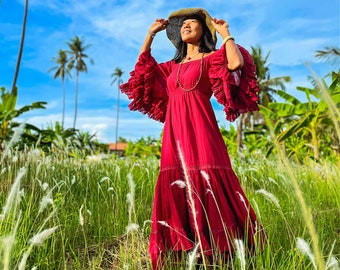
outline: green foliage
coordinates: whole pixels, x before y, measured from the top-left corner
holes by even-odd
[[[321,142],[325,140],[330,136],[334,137],[335,131],[335,127],[332,123],[332,118],[334,117],[331,113],[329,105],[323,97],[320,89],[311,89],[303,87],[298,87],[297,89],[304,92],[308,101],[303,103],[292,97],[285,94],[280,96],[286,99],[287,103],[280,107],[275,104],[270,104],[269,107],[275,111],[280,118],[280,121],[284,123],[284,128],[277,137],[278,141],[281,142],[285,141],[288,149],[288,154],[296,154],[298,151],[292,151],[288,148],[294,148],[294,144],[290,145],[292,141],[288,139],[296,136],[305,141],[304,145],[300,144],[302,146],[301,150],[316,159],[320,159],[323,152],[329,153],[329,151],[324,151],[321,147]],[[338,89],[329,87],[327,91],[332,99],[336,102],[339,95],[338,93]],[[334,140],[333,145],[340,144],[335,141]],[[312,101],[312,97],[317,100],[316,101]],[[325,134],[325,130],[329,131],[329,133]],[[307,149],[310,144],[311,148]],[[309,154],[310,150],[313,152]]]
[[[140,157],[151,157],[153,156],[158,158],[160,157],[161,149],[161,141],[159,138],[158,140],[148,136],[145,140],[143,137],[135,142],[129,141],[128,146],[125,151],[125,155],[127,156]]]
[[[22,151],[28,149],[37,147],[46,154],[60,155],[60,158],[69,157],[73,157],[79,159],[87,159],[85,157],[100,153],[104,154],[108,153],[108,145],[99,142],[96,138],[96,134],[91,134],[90,132],[77,130],[72,128],[64,129],[61,124],[57,121],[53,127],[52,123],[45,129],[40,129],[30,125],[29,124],[25,125],[25,129],[18,140],[14,143],[13,147],[18,150]]]
[[[228,151],[229,155],[236,156],[237,156],[237,142],[236,144],[237,138],[237,131],[235,127],[233,126],[232,125],[228,131],[225,127],[221,126],[220,129],[225,145],[226,144]]]
[[[3,87],[0,88],[1,92],[0,115],[0,153],[3,149],[3,143],[10,139],[13,135],[15,126],[16,127],[20,125],[14,121],[17,117],[28,111],[35,109],[45,109],[46,102],[39,101],[22,107],[18,109],[16,108],[17,100],[17,89],[12,93],[9,92]],[[26,129],[35,129],[35,127],[31,125],[27,125]]]
[[[271,102],[266,106],[259,105],[261,114],[264,120],[261,124],[255,125],[253,130],[245,130],[243,144],[248,145],[247,150],[254,151],[258,149],[267,150],[266,156],[272,153],[276,142],[280,143],[283,146],[288,157],[292,157],[296,160],[302,162],[307,158],[311,158],[316,160],[327,159],[335,161],[340,157],[340,135],[339,124],[340,118],[339,109],[340,105],[339,82],[339,73],[333,73],[333,80],[329,87],[322,81],[319,86],[312,89],[305,87],[297,87],[297,89],[305,94],[307,101],[303,102],[291,95],[283,91],[277,90],[277,95],[279,95],[283,101],[279,102]]]

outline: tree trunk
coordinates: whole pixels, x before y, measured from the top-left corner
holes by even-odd
[[[28,9],[28,0],[25,1],[25,6],[23,22],[22,27],[22,32],[19,50],[14,77],[13,80],[11,94],[14,94],[16,91],[16,84],[19,72],[22,55],[24,44],[25,37],[26,25]]]
[[[319,146],[319,145],[316,132],[315,126],[312,122],[311,124],[311,128],[312,142],[313,150],[314,154],[314,158],[318,160],[320,159]]]
[[[77,116],[78,106],[78,82],[79,72],[77,69],[76,74],[76,86],[75,101],[75,111],[74,116],[73,129],[77,128],[76,127]]]
[[[117,105],[117,109],[116,122],[115,139],[115,144],[116,142],[115,149],[116,147],[115,151],[117,154],[118,138],[118,130],[119,120],[120,104],[120,91],[119,87],[120,81],[118,78],[118,90]]]
[[[237,126],[237,151],[240,156],[240,154],[243,146],[242,142],[243,126],[243,120],[244,116],[242,113],[239,118],[239,120]]]
[[[64,124],[65,116],[66,96],[65,83],[63,78],[62,82],[63,94],[63,101],[62,116],[62,128],[64,131]]]

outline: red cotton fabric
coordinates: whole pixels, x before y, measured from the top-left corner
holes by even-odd
[[[162,144],[160,171],[155,190],[149,251],[151,258],[153,269],[162,269],[163,259],[167,251],[174,252],[190,251],[199,243],[201,252],[208,256],[212,256],[217,253],[228,254],[234,251],[234,239],[244,239],[249,247],[254,246],[254,238],[261,229],[257,223],[255,214],[246,197],[232,168],[227,150],[219,129],[210,100],[213,94],[218,102],[223,105],[227,120],[233,121],[242,113],[258,110],[257,99],[259,89],[256,81],[255,66],[250,55],[243,47],[239,46],[244,59],[244,66],[241,71],[231,72],[227,68],[225,48],[223,45],[220,49],[200,60],[183,63],[177,77],[180,65],[172,61],[157,63],[149,50],[141,54],[127,83],[120,86],[122,92],[126,94],[131,101],[129,108],[146,114],[151,118],[165,123]],[[195,86],[199,76],[202,63],[202,75],[197,86],[189,92],[179,87],[178,80],[186,90]]]

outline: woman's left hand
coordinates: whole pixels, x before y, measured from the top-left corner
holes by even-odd
[[[229,24],[227,22],[221,19],[212,18],[212,24],[217,32],[223,37],[229,35],[229,28],[228,30]]]

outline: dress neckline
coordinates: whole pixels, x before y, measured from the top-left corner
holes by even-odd
[[[180,64],[184,65],[189,63],[201,61],[201,58],[193,60],[180,63],[176,63],[179,65]],[[204,55],[202,59],[204,60],[204,59],[209,57],[215,53],[217,51],[214,51],[212,52],[207,55],[204,53]]]

